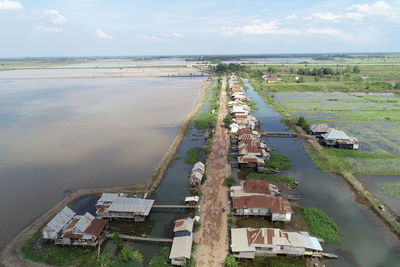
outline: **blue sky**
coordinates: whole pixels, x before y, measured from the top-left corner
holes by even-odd
[[[284,1],[268,1],[234,0],[228,1],[206,0],[197,1],[183,0],[145,1],[121,0],[0,0],[0,57],[51,56],[97,56],[217,54],[284,53],[341,52],[400,52],[400,0],[370,1],[362,0],[354,1],[346,0],[324,1],[308,0]]]

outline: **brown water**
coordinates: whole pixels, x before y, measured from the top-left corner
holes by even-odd
[[[179,124],[191,110],[199,97],[202,79],[189,78],[107,79],[48,79],[0,81],[0,236],[0,249],[23,228],[62,199],[66,191],[77,188],[102,187],[137,184],[146,180],[176,134]]]

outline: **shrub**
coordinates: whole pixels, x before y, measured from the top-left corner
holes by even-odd
[[[321,210],[317,208],[302,208],[301,211],[309,227],[312,234],[322,239],[327,242],[339,242],[340,240],[339,232],[339,228],[332,218],[328,216]]]
[[[270,160],[264,164],[268,167],[276,169],[289,169],[292,165],[290,158],[282,154],[274,153],[276,152],[271,152],[270,156]]]
[[[236,183],[235,179],[231,176],[227,176],[229,177],[225,178],[225,185],[228,187],[230,187],[236,184]]]

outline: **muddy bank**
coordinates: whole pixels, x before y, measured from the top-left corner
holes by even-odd
[[[161,159],[149,178],[145,183],[131,186],[127,186],[104,188],[100,188],[80,189],[69,192],[65,198],[19,233],[9,244],[7,244],[1,253],[0,258],[0,265],[3,266],[49,266],[42,263],[37,263],[24,259],[20,252],[20,248],[29,237],[39,230],[65,206],[83,197],[106,192],[125,192],[129,193],[150,192],[156,189],[163,177],[169,165],[174,159],[176,153],[185,136],[186,131],[194,117],[196,115],[207,98],[207,90],[210,85],[210,82],[205,82],[202,86],[199,100],[189,114],[181,124],[179,129],[171,144]]]

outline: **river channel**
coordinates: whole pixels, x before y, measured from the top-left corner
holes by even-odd
[[[266,142],[277,152],[289,156],[292,160],[294,166],[282,174],[295,176],[299,183],[299,187],[295,194],[300,196],[300,204],[304,206],[318,207],[335,220],[339,227],[343,240],[337,244],[324,244],[323,248],[327,251],[339,255],[341,259],[325,261],[330,266],[362,266],[367,267],[388,266],[400,266],[400,255],[399,251],[400,243],[396,236],[388,229],[376,215],[363,205],[356,202],[354,194],[341,177],[321,172],[313,163],[306,151],[304,140],[295,138],[266,138]],[[255,111],[255,117],[262,122],[262,131],[274,131],[278,132],[287,131],[286,126],[279,120],[283,117],[271,108],[253,88],[249,83],[245,85],[250,88],[246,92],[257,105],[258,110]]]

